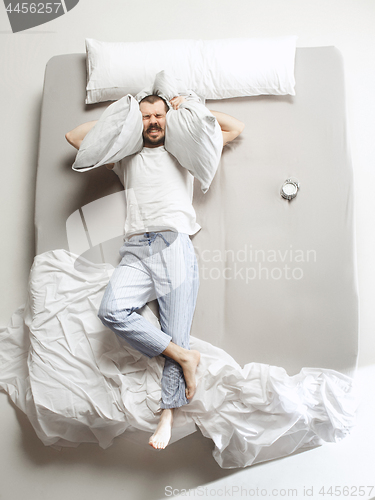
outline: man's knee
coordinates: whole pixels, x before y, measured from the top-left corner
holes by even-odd
[[[101,321],[105,326],[110,327],[119,323],[123,323],[129,315],[127,310],[123,310],[125,311],[120,311],[117,309],[109,307],[102,303],[98,311],[98,316]]]
[[[121,325],[121,329],[126,329],[126,327],[131,318],[130,318],[135,309],[133,308],[127,308],[119,309],[117,306],[116,301],[112,302],[106,302],[102,301],[98,311],[98,316],[102,323],[106,326],[112,329],[117,327],[115,326]]]

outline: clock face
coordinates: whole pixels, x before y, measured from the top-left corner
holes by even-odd
[[[284,194],[289,195],[287,196],[294,195],[297,193],[297,189],[296,185],[291,183],[288,183],[283,186],[283,190]]]
[[[282,186],[281,191],[281,196],[286,199],[290,200],[296,197],[298,191],[299,185],[298,181],[295,181],[291,179],[287,179]]]

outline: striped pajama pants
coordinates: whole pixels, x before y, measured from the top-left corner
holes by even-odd
[[[103,324],[129,343],[134,348],[148,357],[160,355],[172,341],[179,346],[189,349],[189,338],[199,285],[198,266],[192,242],[187,234],[170,231],[151,232],[133,236],[120,248],[121,262],[115,270],[105,291],[99,310],[98,315]],[[166,356],[161,383],[161,408],[176,408],[188,403],[185,393],[185,382],[180,364]],[[158,300],[161,331],[136,312],[148,302],[155,299]]]

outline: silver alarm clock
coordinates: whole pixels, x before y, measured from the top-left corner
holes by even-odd
[[[289,201],[296,197],[300,186],[299,181],[294,178],[288,178],[283,184],[281,187],[280,193],[283,198]]]

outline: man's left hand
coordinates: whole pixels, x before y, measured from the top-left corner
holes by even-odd
[[[175,97],[171,99],[170,103],[173,109],[177,110],[182,102],[186,102],[187,101],[185,97],[181,96],[175,96]]]

